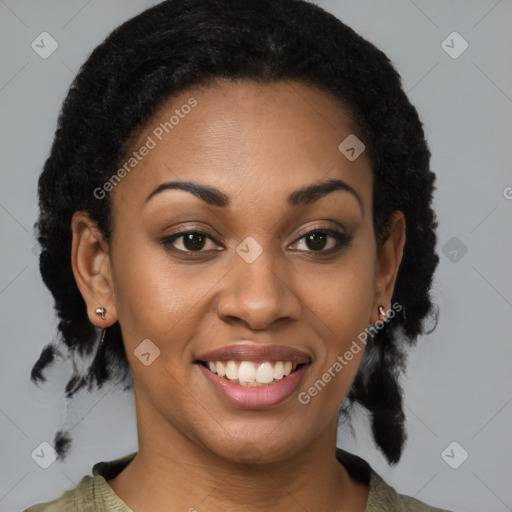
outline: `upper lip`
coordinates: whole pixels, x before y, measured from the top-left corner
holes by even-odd
[[[311,362],[311,358],[307,353],[291,347],[273,344],[268,344],[264,345],[243,343],[244,344],[235,344],[219,348],[200,355],[197,359],[203,362],[214,361],[240,360],[257,362],[262,361],[288,361],[299,364],[305,364]]]

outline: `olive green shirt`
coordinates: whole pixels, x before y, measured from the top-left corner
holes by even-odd
[[[105,462],[97,462],[92,469],[92,476],[88,475],[84,476],[76,487],[63,493],[59,498],[50,502],[33,505],[22,512],[67,512],[72,511],[97,512],[133,512],[114,492],[107,482],[117,476],[133,459],[137,452],[135,452],[120,458]],[[336,454],[337,458],[346,468],[352,478],[357,481],[369,485],[369,493],[365,512],[451,512],[444,509],[431,507],[414,498],[398,494],[395,489],[390,486],[370,467],[368,463],[359,457],[337,448]]]

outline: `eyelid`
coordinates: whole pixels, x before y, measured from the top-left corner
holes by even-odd
[[[300,238],[305,235],[306,235],[312,231],[323,231],[329,233],[333,232],[337,234],[344,235],[348,237],[349,235],[342,225],[337,222],[334,222],[343,230],[337,230],[330,227],[323,226],[311,225],[299,231],[297,235],[296,239]],[[329,221],[332,222],[334,221]]]
[[[216,237],[218,238],[222,238],[222,235],[213,227],[208,224],[203,227],[204,222],[192,220],[165,227],[162,231],[167,231],[167,229],[172,228],[174,232],[166,236],[173,236],[177,234],[186,234],[191,232],[196,233],[200,233],[208,236],[212,238]],[[209,231],[211,231],[216,234],[210,234]]]

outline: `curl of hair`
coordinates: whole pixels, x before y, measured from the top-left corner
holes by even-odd
[[[131,141],[170,97],[195,85],[207,85],[220,78],[268,83],[282,80],[299,81],[329,93],[350,111],[358,129],[357,136],[365,143],[374,175],[373,204],[373,225],[378,245],[385,241],[392,211],[404,211],[406,222],[406,242],[392,300],[403,307],[366,348],[364,360],[347,397],[349,403],[358,402],[371,413],[373,437],[390,464],[399,461],[405,439],[402,391],[397,377],[403,368],[405,351],[424,332],[423,321],[433,307],[429,292],[439,258],[435,251],[437,223],[431,205],[436,175],[429,168],[430,154],[418,114],[401,87],[401,78],[386,55],[335,17],[306,0],[166,0],[120,25],[95,49],[79,70],[63,103],[51,151],[38,182],[40,214],[36,226],[41,247],[40,269],[44,282],[54,296],[61,340],[72,356],[85,357],[96,348],[99,332],[88,320],[85,303],[74,280],[70,262],[71,220],[74,211],[88,211],[108,242],[113,226],[109,199],[98,200],[94,194],[117,170],[130,150]],[[118,323],[107,329],[104,346],[82,376],[77,370],[65,388],[68,398],[85,386],[102,386],[105,381],[125,380],[130,372]],[[53,360],[46,346],[31,375],[34,381],[43,379],[44,362]]]

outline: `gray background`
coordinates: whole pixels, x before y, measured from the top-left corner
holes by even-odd
[[[404,387],[409,440],[400,464],[392,470],[372,444],[364,413],[355,414],[355,439],[344,426],[340,431],[339,445],[364,457],[398,491],[453,510],[499,512],[512,510],[512,435],[511,337],[512,303],[511,248],[512,192],[511,153],[512,131],[512,74],[510,52],[512,45],[512,4],[511,0],[453,1],[349,1],[334,0],[318,2],[388,54],[403,77],[404,88],[420,113],[433,155],[432,167],[438,178],[434,205],[439,217],[439,251],[441,259],[432,294],[441,311],[438,327],[432,334],[422,337],[410,356]],[[0,309],[2,356],[0,360],[1,395],[0,400],[0,511],[18,511],[31,504],[51,500],[78,483],[97,461],[114,459],[137,449],[133,395],[110,387],[80,396],[68,406],[62,392],[70,370],[65,364],[53,366],[47,383],[38,388],[30,382],[29,373],[43,346],[55,337],[56,322],[52,300],[39,275],[36,244],[32,227],[36,217],[36,181],[50,148],[59,108],[74,75],[89,53],[118,24],[155,3],[147,0],[0,1],[1,76],[0,80],[1,136],[1,170],[0,215],[1,230]],[[52,443],[55,431],[64,424],[72,429],[75,444],[66,463],[55,462],[43,470],[30,456],[43,440]],[[51,56],[43,60],[30,46],[43,30],[49,32],[59,46]],[[470,44],[457,59],[448,55],[440,44],[455,30]],[[464,449],[470,456],[455,470],[445,462],[460,463]],[[441,453],[454,441],[458,443],[446,458]],[[461,41],[454,40],[452,52],[461,48]]]

